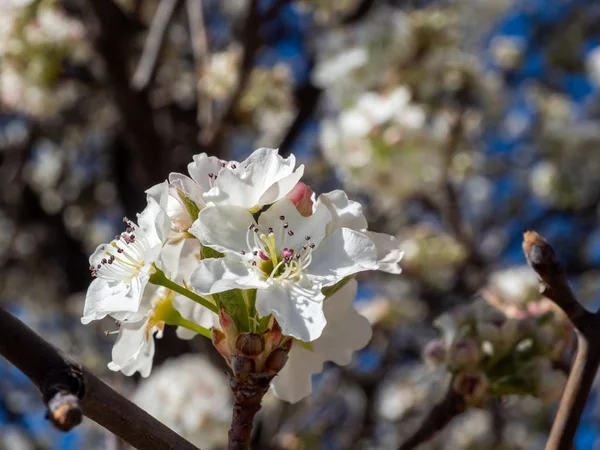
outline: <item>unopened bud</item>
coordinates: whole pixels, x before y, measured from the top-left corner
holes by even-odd
[[[233,356],[232,361],[231,367],[235,377],[240,377],[244,378],[255,372],[255,362],[253,359],[242,356]]]
[[[219,319],[222,331],[231,338],[233,336],[237,335],[237,328],[233,319],[229,313],[225,309],[221,308],[219,314]]]
[[[466,403],[472,406],[482,406],[487,399],[489,391],[490,385],[486,375],[480,371],[467,371],[457,375],[453,383],[453,388],[455,392],[462,396]]]
[[[448,362],[453,370],[460,369],[469,369],[477,366],[482,356],[477,342],[472,339],[462,339],[452,344],[448,353]]]
[[[264,372],[271,374],[275,374],[279,373],[286,363],[288,359],[288,353],[289,351],[282,348],[277,348],[270,354],[265,363]]]
[[[282,331],[280,326],[278,325],[277,321],[274,321],[272,326],[270,330],[268,332],[268,341],[271,346],[274,346],[278,344],[281,339],[282,335]]]
[[[291,350],[293,342],[293,338],[291,337],[284,337],[286,338],[282,339],[279,345],[279,347],[289,353],[290,349]]]
[[[295,205],[297,209],[300,214],[306,217],[312,215],[313,203],[312,197],[313,193],[312,189],[302,182],[298,182],[296,185],[286,196]]]
[[[222,356],[229,360],[231,356],[230,351],[226,337],[226,335],[220,330],[216,328],[211,328],[211,338],[213,345]]]
[[[259,355],[263,352],[265,347],[265,343],[263,337],[260,335],[252,333],[246,333],[238,335],[236,342],[236,349],[240,354],[250,358],[255,357]]]
[[[439,340],[435,340],[426,345],[424,352],[424,356],[427,363],[434,367],[437,367],[444,363],[446,359],[447,353],[445,346],[443,342]]]

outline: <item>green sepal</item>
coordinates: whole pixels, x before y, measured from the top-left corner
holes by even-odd
[[[261,333],[267,330],[271,321],[272,315],[269,315],[258,319],[258,328],[257,333]]]
[[[247,307],[242,293],[243,291],[239,289],[234,289],[217,294],[213,294],[213,297],[217,302],[233,319],[239,332],[252,332]]]
[[[209,247],[202,245],[201,246],[202,259],[217,258],[223,258],[225,255]]]
[[[177,193],[187,210],[190,215],[192,222],[197,220],[199,213],[201,209],[195,202],[185,195],[183,191],[178,188],[176,188]]]
[[[329,297],[341,289],[347,283],[354,277],[353,275],[349,275],[341,280],[337,283],[331,286],[329,286],[322,288],[322,292],[325,296],[326,298]]]
[[[312,352],[313,351],[313,347],[311,342],[307,342],[300,340],[294,338],[294,343],[298,345],[300,345],[307,350]]]

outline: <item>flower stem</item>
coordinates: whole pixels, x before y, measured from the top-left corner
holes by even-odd
[[[191,291],[167,278],[162,270],[156,268],[156,272],[152,274],[149,281],[153,284],[163,286],[188,298],[203,306],[213,312],[217,314],[219,313],[219,307],[207,299]]]
[[[177,325],[185,328],[195,332],[211,340],[211,331],[193,322],[183,318],[182,318],[174,325]]]

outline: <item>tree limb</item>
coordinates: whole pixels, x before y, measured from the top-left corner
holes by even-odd
[[[209,66],[209,50],[208,39],[204,19],[203,4],[202,0],[186,0],[186,4],[191,38],[192,48],[194,56],[197,82],[199,81]],[[210,97],[206,95],[197,87],[197,121],[203,128],[210,127],[212,120],[212,101]]]
[[[91,33],[94,46],[104,63],[107,80],[124,123],[124,133],[131,156],[132,172],[136,186],[145,188],[162,179],[168,153],[163,151],[163,142],[154,124],[154,116],[145,92],[137,92],[132,89],[127,69],[129,62],[127,49],[129,45],[131,28],[127,19],[117,5],[112,0],[82,0],[87,7],[82,10]]]
[[[451,387],[444,398],[429,412],[419,428],[405,441],[399,446],[398,450],[409,450],[414,449],[423,443],[431,439],[434,435],[445,427],[451,420],[465,411],[466,407],[465,403],[462,397],[454,391]]]
[[[546,450],[570,450],[597,371],[600,364],[600,315],[589,312],[578,301],[568,284],[566,274],[551,246],[537,232],[529,231],[524,234],[523,249],[529,265],[535,270],[540,279],[541,293],[559,306],[567,315],[576,328],[578,344],[576,355],[546,446]]]
[[[198,450],[197,448],[118,393],[90,372],[68,357],[64,355],[4,309],[0,308],[0,354],[20,370],[40,389],[44,403],[48,406],[47,417],[59,430],[68,431],[80,423],[83,415],[87,416],[131,445],[139,449],[150,450]]]

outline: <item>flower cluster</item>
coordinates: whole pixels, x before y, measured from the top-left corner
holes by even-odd
[[[460,307],[438,318],[436,324],[443,334],[442,338],[429,343],[425,350],[425,359],[436,367],[442,366],[453,375],[453,389],[461,395],[470,406],[481,406],[489,399],[495,396],[518,395],[533,395],[547,404],[558,400],[566,381],[566,375],[561,367],[565,353],[572,343],[572,329],[566,317],[547,299],[528,303],[524,308],[518,308],[517,318],[509,316],[492,306],[488,301],[482,299],[466,307]],[[509,310],[514,313],[515,308]]]
[[[67,16],[59,7],[56,0],[24,1],[9,1],[0,7],[0,102],[11,109],[38,117],[50,117],[56,110],[78,98],[75,84],[60,79],[64,60],[68,58],[81,61],[87,58],[89,51],[84,40],[84,30],[82,24]]]
[[[311,375],[320,371],[325,360],[348,364],[354,351],[366,345],[372,335],[368,322],[351,307],[356,291],[355,273],[368,270],[379,270],[399,274],[402,254],[398,241],[391,236],[369,231],[360,204],[350,200],[342,190],[316,196],[301,180],[304,166],[295,167],[295,157],[282,158],[276,150],[261,148],[243,162],[224,161],[200,153],[188,167],[189,175],[171,173],[168,180],[147,190],[148,205],[135,222],[126,219],[126,230],[109,243],[100,245],[90,258],[90,270],[94,279],[87,293],[82,322],[87,323],[109,315],[117,321],[118,335],[109,367],[129,375],[137,371],[146,377],[151,370],[155,336],[160,337],[165,325],[176,325],[180,338],[191,338],[197,333],[210,338],[231,367],[235,375],[252,374],[280,375],[274,383],[275,392],[282,398],[295,402],[311,392]]]

